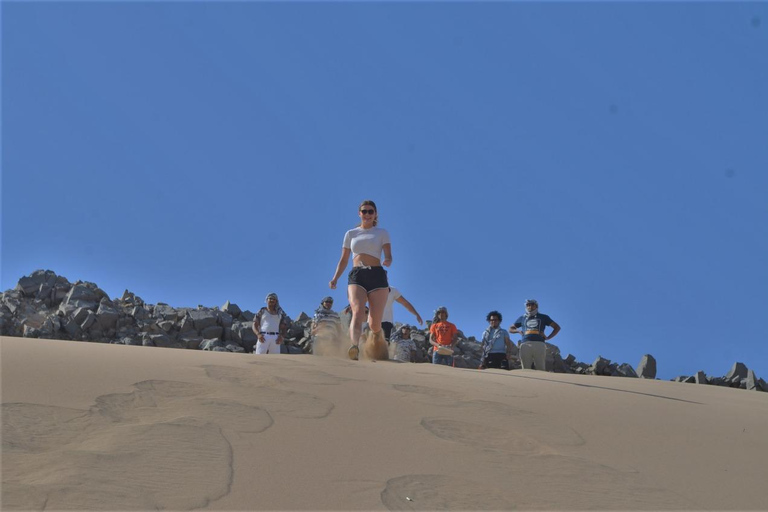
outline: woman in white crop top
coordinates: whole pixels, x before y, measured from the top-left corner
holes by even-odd
[[[341,257],[338,263],[335,274],[329,284],[330,288],[336,289],[338,279],[346,268],[351,254],[353,258],[353,267],[348,276],[348,296],[352,314],[349,332],[352,345],[349,354],[352,359],[356,359],[359,351],[358,346],[365,315],[366,301],[369,305],[368,321],[373,344],[386,344],[381,325],[383,314],[389,291],[386,271],[382,266],[390,266],[392,261],[390,237],[387,231],[377,226],[377,209],[374,201],[366,200],[361,203],[358,213],[361,220],[360,225],[348,231],[344,237]],[[384,259],[380,259],[383,251]]]

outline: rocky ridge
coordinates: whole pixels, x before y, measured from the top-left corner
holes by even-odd
[[[5,291],[0,298],[0,335],[66,340],[243,353],[252,352],[257,339],[250,327],[255,313],[240,308],[228,301],[219,307],[173,307],[165,303],[147,304],[138,296],[127,290],[118,298],[112,299],[94,283],[86,281],[72,282],[50,270],[39,270],[21,278],[14,289]],[[656,375],[656,359],[646,354],[635,369],[629,363],[615,363],[599,355],[591,364],[577,361],[572,354],[562,357],[558,346],[547,343],[547,370],[564,373],[655,379]],[[679,376],[672,381],[723,386],[768,392],[768,384],[742,363],[736,362],[724,377],[710,377],[700,371],[692,376]],[[293,354],[312,353],[312,339],[310,332],[311,317],[302,312],[290,325],[283,352]],[[460,368],[479,368],[482,351],[481,342],[460,332],[453,365]],[[430,349],[427,330],[413,329],[412,336],[418,346],[417,361],[430,362]],[[520,364],[516,348],[509,356],[512,369],[520,369]]]

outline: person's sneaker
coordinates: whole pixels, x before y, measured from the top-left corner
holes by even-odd
[[[351,360],[358,360],[359,352],[359,347],[355,345],[353,345],[349,348],[348,353],[348,355]]]

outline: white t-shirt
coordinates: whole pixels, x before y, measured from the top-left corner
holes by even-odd
[[[394,324],[393,307],[394,301],[401,297],[403,295],[395,288],[391,286],[383,314],[382,318],[382,322],[389,322]]]
[[[356,227],[346,232],[343,243],[343,247],[351,250],[354,256],[361,254],[366,254],[380,259],[383,245],[390,243],[390,238],[388,233],[385,229],[377,227],[373,227],[369,229],[364,229],[360,227]]]

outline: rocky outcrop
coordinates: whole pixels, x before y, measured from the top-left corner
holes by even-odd
[[[94,283],[83,281],[73,283],[49,270],[39,270],[20,279],[16,287],[0,295],[0,335],[83,341],[168,348],[180,348],[209,351],[251,353],[258,339],[252,330],[253,313],[227,301],[220,307],[173,307],[165,303],[147,304],[137,295],[127,290],[118,298],[112,299]],[[649,354],[644,355],[636,370],[627,363],[616,363],[599,355],[591,364],[577,361],[571,353],[563,358],[558,346],[546,343],[546,369],[551,372],[652,379],[656,377],[656,360]],[[724,377],[709,377],[700,371],[694,376],[682,376],[672,380],[726,386],[768,392],[768,384],[742,363],[736,363]],[[290,354],[312,354],[311,317],[302,312],[291,323],[281,352]],[[481,365],[482,347],[478,340],[459,331],[459,339],[454,356],[454,366],[460,368],[477,368]],[[416,362],[431,362],[431,347],[428,341],[428,331],[413,328],[412,337],[417,344]],[[521,368],[516,346],[508,355],[511,369]]]
[[[736,362],[725,376],[719,377],[707,376],[704,371],[699,371],[693,376],[679,376],[671,380],[677,382],[702,384],[706,384],[744,389],[754,391],[761,391],[768,392],[768,383],[764,380],[756,376],[754,371],[748,368],[744,363]]]

